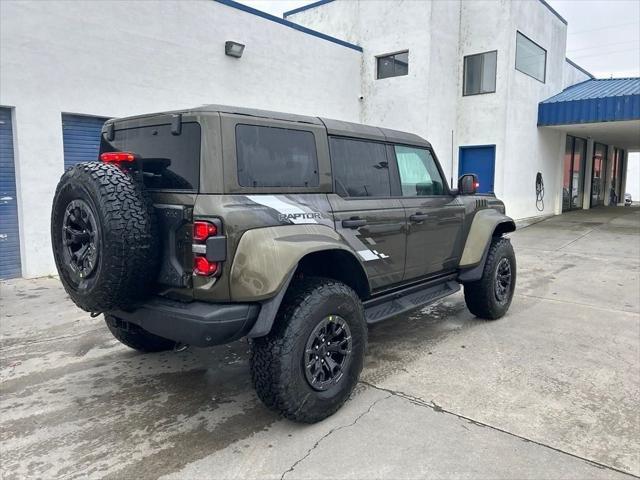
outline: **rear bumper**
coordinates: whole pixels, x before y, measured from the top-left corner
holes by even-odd
[[[157,297],[130,311],[115,310],[109,313],[127,322],[133,323],[154,334],[175,341],[190,345],[203,347],[231,342],[247,334],[254,324],[260,311],[260,305],[247,303],[214,304],[203,302],[183,303]]]

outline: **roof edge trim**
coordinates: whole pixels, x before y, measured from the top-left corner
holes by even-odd
[[[335,0],[320,0],[315,2],[287,11],[283,13],[283,18],[287,19],[286,18],[291,15],[310,9],[326,4],[333,2]]]
[[[243,11],[280,24],[306,34],[311,35],[336,44],[361,52],[363,51],[362,47],[308,28],[287,20],[278,17],[240,3],[233,0],[212,0],[223,5]]]

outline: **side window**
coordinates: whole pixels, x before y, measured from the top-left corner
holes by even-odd
[[[318,161],[316,149],[315,138],[312,132],[292,129],[238,124],[236,128],[236,143],[238,178],[240,186],[251,187],[314,187],[319,185]]]
[[[330,148],[332,163],[332,168],[335,181],[336,191],[341,197],[387,197],[391,195],[389,167],[386,155],[386,148],[384,144],[358,140],[330,137]]]
[[[402,196],[419,196],[440,195],[444,194],[444,181],[437,167],[436,162],[430,151],[426,149],[396,145],[394,148],[397,160],[402,191]]]

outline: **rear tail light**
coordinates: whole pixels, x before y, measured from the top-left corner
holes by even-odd
[[[193,271],[195,275],[205,276],[209,276],[215,274],[218,270],[219,262],[212,262],[208,260],[205,256],[194,256],[194,266]]]
[[[105,152],[100,155],[100,160],[105,163],[113,163],[117,164],[134,162],[136,159],[136,154],[129,152]]]
[[[209,260],[207,257],[207,239],[218,236],[221,232],[221,224],[219,220],[214,221],[217,223],[197,220],[193,224],[193,249],[194,255],[193,274],[200,276],[210,276],[220,274],[221,266],[220,257],[215,260]],[[225,241],[223,237],[218,240]]]
[[[195,221],[193,225],[193,239],[196,241],[204,241],[209,237],[217,235],[217,228],[215,224],[209,222],[201,221]]]

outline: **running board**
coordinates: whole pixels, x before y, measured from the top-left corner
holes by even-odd
[[[365,311],[365,318],[367,323],[371,324],[379,322],[400,314],[422,307],[426,306],[442,298],[457,292],[460,288],[460,284],[452,280],[436,284],[418,285],[402,291],[387,294],[370,300],[364,303]]]

